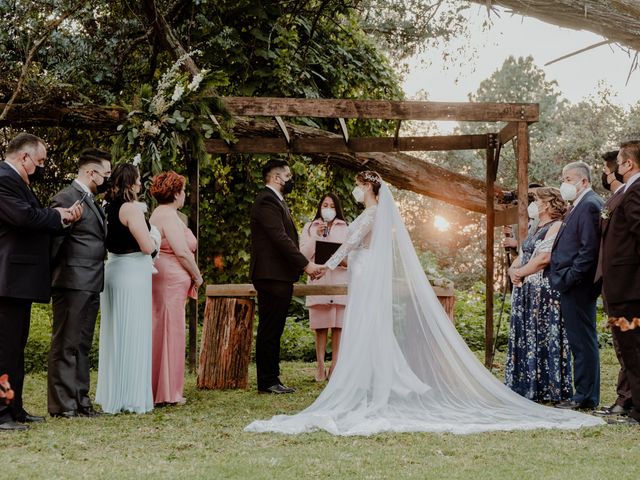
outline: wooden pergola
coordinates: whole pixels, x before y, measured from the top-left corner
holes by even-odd
[[[231,115],[242,117],[273,117],[272,128],[264,127],[260,136],[236,129],[237,142],[231,144],[221,140],[210,140],[205,143],[210,154],[279,154],[283,153],[330,156],[334,162],[354,167],[375,169],[391,184],[423,183],[422,188],[412,188],[424,194],[467,209],[486,213],[485,266],[486,301],[485,306],[485,362],[488,367],[491,360],[493,341],[494,259],[494,229],[498,224],[519,223],[519,239],[526,239],[528,218],[527,210],[529,147],[528,127],[539,119],[539,104],[505,103],[457,103],[410,101],[268,98],[225,97],[223,101]],[[435,167],[426,161],[414,162],[412,172],[397,166],[406,160],[404,152],[462,150],[485,150],[486,156],[484,188],[485,192],[484,205],[479,205],[474,196],[466,197],[463,189],[451,187],[468,184],[469,178],[451,172],[449,177],[429,178],[429,168]],[[400,137],[400,129],[402,121],[446,121],[491,122],[497,125],[496,130],[482,134],[468,135],[425,136]],[[495,184],[501,149],[509,141],[516,142],[518,203],[517,212],[495,202],[498,191]],[[396,121],[394,137],[352,137],[347,126],[347,119],[372,119]],[[289,125],[282,119],[297,117],[335,119],[341,134],[309,134],[298,126]]]
[[[519,238],[524,239],[527,233],[527,200],[529,145],[528,127],[539,120],[539,104],[511,103],[457,103],[443,102],[246,97],[220,97],[221,102],[234,118],[233,132],[238,142],[230,143],[217,139],[207,140],[206,149],[213,155],[238,153],[251,154],[304,154],[316,161],[324,161],[356,170],[368,168],[378,171],[387,182],[401,189],[410,190],[468,210],[486,214],[486,325],[485,332],[486,364],[490,361],[493,340],[494,234],[494,226],[519,222]],[[17,103],[13,105],[0,126],[25,127],[58,127],[110,131],[115,133],[117,126],[126,120],[127,111],[118,107],[104,107],[92,105],[74,106]],[[447,170],[410,154],[416,151],[444,151],[449,150],[485,150],[486,164],[484,181]],[[400,135],[401,122],[410,121],[446,121],[494,123],[496,128],[484,134],[404,137]],[[517,177],[518,207],[512,208],[496,203],[503,190],[495,184],[501,149],[510,141],[514,141],[517,154]],[[395,135],[387,137],[352,137],[347,126],[348,119],[376,119],[396,122]],[[197,231],[199,222],[199,165],[187,167],[194,176],[190,192],[194,200],[190,217],[191,226]],[[334,119],[340,133],[291,123],[285,119],[302,118]],[[189,319],[189,363],[194,368],[196,357],[197,318],[193,314]]]

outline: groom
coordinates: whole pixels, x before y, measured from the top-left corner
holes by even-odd
[[[250,275],[258,296],[259,320],[256,343],[256,359],[258,391],[262,393],[285,394],[296,390],[283,386],[279,378],[279,365],[280,341],[284,328],[288,309],[292,298],[293,284],[299,277],[303,270],[313,278],[321,274],[322,270],[319,266],[311,262],[299,251],[297,231],[289,210],[284,200],[284,196],[293,190],[293,178],[287,162],[279,159],[271,159],[262,170],[265,187],[258,194],[252,206],[250,223],[251,233],[251,252]]]

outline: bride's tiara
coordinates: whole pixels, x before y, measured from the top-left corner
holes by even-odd
[[[359,174],[362,179],[362,180],[378,185],[382,184],[381,183],[381,178],[376,172],[370,171],[366,171],[359,172]]]

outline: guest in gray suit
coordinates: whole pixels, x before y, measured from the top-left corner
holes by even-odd
[[[89,396],[90,381],[89,372],[89,357],[100,300],[99,296],[104,284],[104,269],[106,224],[103,210],[95,200],[95,195],[105,192],[110,184],[111,158],[107,152],[95,149],[86,149],[81,152],[78,162],[79,169],[76,179],[52,199],[52,207],[71,205],[81,199],[85,206],[81,219],[61,236],[54,238],[52,242],[53,270],[52,274],[53,328],[51,345],[48,361],[48,410],[51,416],[69,418],[79,416],[97,416]]]

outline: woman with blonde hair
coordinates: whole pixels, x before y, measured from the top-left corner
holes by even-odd
[[[531,400],[539,402],[558,402],[572,397],[571,354],[560,310],[560,292],[550,286],[547,267],[550,262],[551,250],[567,207],[558,189],[550,187],[536,188],[534,195],[535,201],[529,205],[529,217],[539,221],[537,227],[531,231],[522,246],[522,252],[509,269],[509,275],[514,285],[512,301],[507,360],[505,370],[505,383],[514,391]]]

